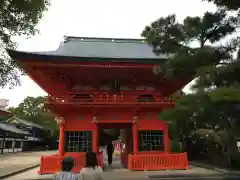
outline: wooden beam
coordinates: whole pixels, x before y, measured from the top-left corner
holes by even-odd
[[[50,95],[53,96],[63,96],[68,95],[68,93],[63,84],[58,83],[58,82],[53,80],[53,77],[47,76],[47,75],[42,73],[42,72],[38,70],[34,67],[26,65],[24,65],[24,68],[30,78],[42,89]]]
[[[152,68],[156,66],[157,65],[151,64],[146,64],[128,63],[118,63],[110,62],[102,63],[84,62],[77,63],[75,62],[67,62],[61,61],[61,63],[57,62],[48,62],[48,63],[40,61],[26,61],[23,63],[30,65],[30,66],[41,67],[60,67],[73,68],[71,67],[77,68],[81,67],[88,68]]]
[[[51,95],[53,94],[53,92],[51,88],[46,86],[42,79],[41,79],[36,71],[35,69],[34,71],[34,68],[30,66],[24,64],[23,67],[23,68],[27,73],[27,74],[40,88],[46,92]]]

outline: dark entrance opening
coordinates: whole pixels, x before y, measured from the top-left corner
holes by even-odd
[[[103,151],[104,161],[104,165],[107,165],[107,155],[105,147],[108,142],[111,141],[121,141],[124,145],[124,154],[127,154],[132,152],[133,150],[132,131],[132,123],[99,123],[98,126],[98,133],[99,131],[98,137],[99,151]],[[119,154],[115,151],[114,155],[113,156],[113,161],[112,168],[115,169],[123,168],[123,165],[122,165],[120,153]]]

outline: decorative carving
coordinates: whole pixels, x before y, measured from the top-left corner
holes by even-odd
[[[155,65],[152,70],[153,70],[153,72],[156,76],[162,72],[162,70],[160,66],[161,65]]]
[[[134,116],[132,121],[134,124],[138,124],[138,119],[140,119],[136,116]]]
[[[92,119],[92,123],[98,123],[98,120],[96,116],[95,115]]]
[[[58,123],[56,124],[62,125],[60,124],[65,124],[65,122],[64,117],[60,116],[55,116],[55,121]]]

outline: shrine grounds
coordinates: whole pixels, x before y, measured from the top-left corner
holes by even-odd
[[[236,172],[231,172],[221,169],[216,169],[209,167],[204,169],[204,165],[199,165],[195,163],[189,163],[195,165],[190,165],[188,170],[178,170],[170,171],[172,170],[164,171],[130,171],[122,167],[120,162],[120,158],[115,155],[114,160],[113,169],[106,168],[103,174],[104,180],[137,180],[151,179],[154,180],[167,179],[171,180],[178,179],[240,179],[240,173]],[[42,155],[48,155],[56,153],[55,151],[41,151],[43,152],[38,152],[16,153],[12,154],[0,155],[0,179],[9,180],[27,180],[48,179],[52,179],[52,175],[39,175],[37,174],[40,157]],[[107,158],[106,153],[104,157],[105,165]],[[20,173],[15,173],[18,171],[24,171]],[[23,169],[29,169],[26,171]]]

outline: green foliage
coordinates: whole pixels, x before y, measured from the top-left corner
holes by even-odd
[[[240,155],[234,155],[230,157],[232,169],[233,168],[237,170],[240,170]]]
[[[50,4],[50,0],[1,0],[0,3],[0,87],[5,87],[8,83],[12,87],[20,84],[19,73],[18,67],[15,62],[11,61],[4,50],[5,47],[12,48],[16,48],[16,43],[12,39],[13,36],[19,36],[23,35],[30,36],[35,35],[38,31],[36,26],[40,20],[43,16],[43,12],[47,10],[47,9]]]
[[[229,42],[223,44],[223,40],[234,33],[239,25],[239,14],[235,13],[228,13],[229,9],[239,11],[240,3],[234,0],[207,0],[215,3],[219,8],[215,13],[207,12],[201,17],[186,17],[182,23],[176,21],[176,15],[170,15],[166,17],[162,17],[145,28],[142,35],[153,49],[153,51],[156,55],[167,54],[170,58],[162,66],[162,73],[167,78],[181,78],[197,77],[196,84],[192,87],[195,93],[182,96],[174,108],[164,111],[161,115],[161,119],[171,122],[171,136],[184,142],[189,144],[189,138],[195,138],[192,134],[197,133],[201,140],[203,138],[212,145],[217,144],[225,145],[230,153],[236,152],[236,143],[235,138],[240,135],[238,131],[240,123],[239,113],[240,105],[240,85],[240,80],[239,76],[240,72],[240,51],[237,53],[239,57],[234,56],[239,49],[239,38],[230,38]],[[219,132],[225,132],[224,136],[219,135]],[[191,145],[185,147],[191,148]]]
[[[218,6],[219,7],[224,7],[230,10],[238,10],[240,7],[240,1],[236,0],[206,0],[204,1],[212,2]]]
[[[48,9],[47,8],[49,5],[49,0],[29,0],[25,1],[11,0],[4,0],[0,2],[0,20],[1,18],[0,25],[0,38],[8,47],[12,47],[15,45],[13,41],[11,39],[12,36],[17,35],[25,35],[29,36],[34,35],[37,31],[36,26],[41,18],[43,17],[43,12]]]
[[[44,101],[45,97],[42,97],[40,96],[35,98],[33,97],[28,97],[24,99],[22,103],[20,103],[18,107],[14,108],[14,107],[9,108],[8,110],[14,115],[22,119],[27,120],[40,125],[50,130],[53,135],[56,135],[58,131],[58,127],[54,119],[54,116],[46,109],[44,105]]]
[[[181,152],[182,152],[182,150],[180,144],[181,142],[177,140],[172,140],[171,143],[171,150],[170,151],[174,153]]]
[[[182,23],[177,22],[175,15],[171,15],[161,18],[145,28],[142,35],[153,48],[153,52],[157,55],[163,54],[167,54],[171,57],[162,67],[164,73],[166,77],[173,77],[178,76],[182,77],[197,76],[199,71],[208,66],[212,68],[219,64],[223,60],[232,58],[232,50],[230,46],[214,45],[228,35],[232,34],[235,30],[237,26],[237,17],[228,17],[226,10],[220,10],[214,13],[206,12],[203,17],[186,17]],[[193,44],[197,44],[197,46],[193,48]]]

